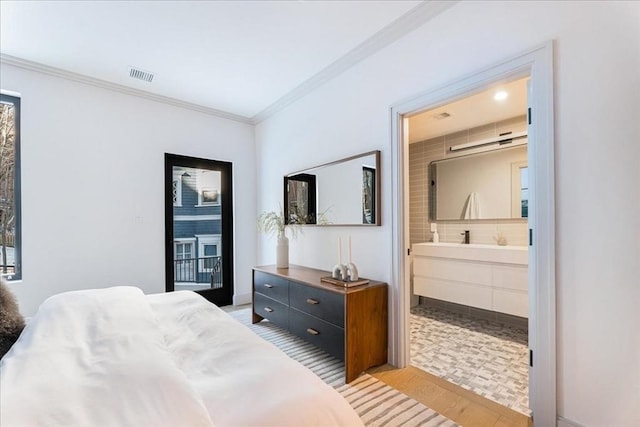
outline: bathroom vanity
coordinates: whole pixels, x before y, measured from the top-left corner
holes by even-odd
[[[420,243],[412,245],[413,261],[413,278],[414,294],[431,298],[526,318],[528,314],[528,285],[527,281],[528,261],[528,248],[524,246],[508,246],[449,243]]]

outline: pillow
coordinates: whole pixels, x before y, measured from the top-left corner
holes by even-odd
[[[2,358],[5,354],[17,340],[25,326],[24,318],[19,311],[18,305],[14,296],[9,289],[3,278],[0,278],[0,358]]]

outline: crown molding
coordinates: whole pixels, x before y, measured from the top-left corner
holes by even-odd
[[[170,105],[195,111],[217,117],[231,120],[247,124],[254,124],[252,119],[247,117],[184,101],[174,98],[164,96],[114,83],[46,65],[5,54],[0,53],[0,63],[5,64],[62,78],[73,81],[138,97]]]
[[[458,1],[427,0],[419,4],[350,51],[299,85],[251,118],[161,95],[57,68],[5,54],[0,53],[0,63],[5,64],[62,78],[170,105],[195,111],[217,117],[254,125],[259,123],[277,113],[370,56],[426,23],[457,3]]]
[[[266,108],[252,117],[251,119],[254,124],[260,123],[344,72],[353,66],[416,29],[459,2],[457,1],[425,1],[410,10],[344,55],[296,87]]]

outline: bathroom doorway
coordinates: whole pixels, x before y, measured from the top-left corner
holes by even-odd
[[[500,82],[483,91],[441,106],[405,116],[408,120],[409,208],[409,236],[411,247],[410,361],[411,365],[523,414],[529,416],[528,373],[528,299],[527,292],[528,236],[527,87],[529,76],[510,81]]]
[[[398,283],[397,294],[392,295],[390,326],[394,332],[390,345],[390,362],[401,368],[410,365],[410,308],[412,302],[409,221],[409,117],[420,112],[432,110],[505,83],[528,77],[530,81],[527,94],[528,158],[528,203],[527,207],[528,227],[528,284],[529,408],[538,425],[555,425],[557,420],[556,381],[555,244],[555,210],[553,80],[553,43],[549,42],[497,64],[405,100],[391,107],[391,117],[392,257],[392,280]]]

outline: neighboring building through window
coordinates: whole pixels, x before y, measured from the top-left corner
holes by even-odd
[[[199,247],[199,258],[200,262],[199,267],[199,272],[209,273],[213,271],[216,264],[220,261],[219,257],[220,253],[219,247],[221,239],[221,235],[197,235]]]
[[[8,280],[20,280],[22,275],[21,248],[21,214],[20,191],[20,98],[3,94],[0,94],[0,274]]]
[[[182,206],[182,175],[180,174],[174,173],[172,181],[172,188],[173,206]]]
[[[173,166],[172,172],[173,194],[173,229],[174,251],[173,257],[174,271],[174,285],[179,289],[198,289],[204,286],[211,289],[214,285],[221,286],[222,275],[221,204],[221,172],[197,168]]]
[[[218,171],[198,170],[196,183],[198,194],[198,206],[203,206],[220,205],[220,199],[219,190],[221,183],[221,173]]]
[[[194,248],[195,238],[188,238],[184,239],[176,239],[174,243],[174,253],[175,255],[174,260],[175,266],[174,265],[175,282],[192,282],[196,280],[195,271],[195,264],[196,260],[194,256]]]

